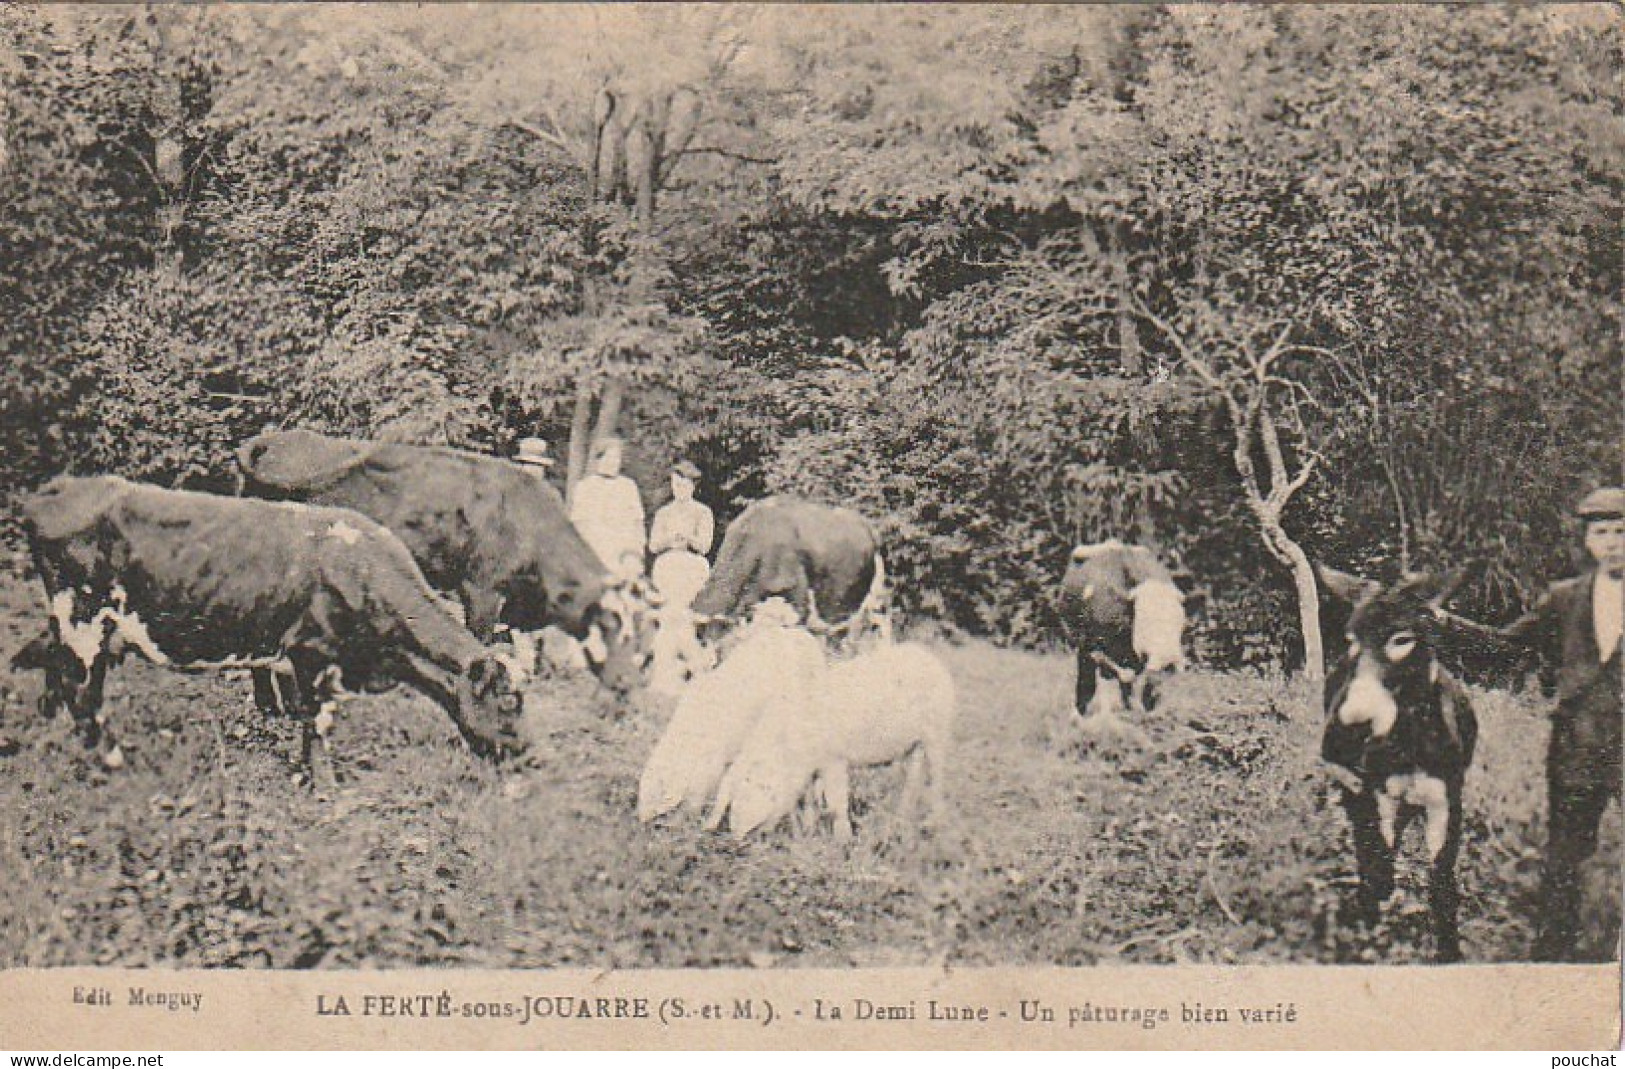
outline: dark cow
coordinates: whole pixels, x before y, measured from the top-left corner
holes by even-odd
[[[631,627],[622,592],[613,587],[606,568],[576,531],[557,492],[509,461],[446,448],[365,442],[329,437],[306,430],[267,432],[247,441],[237,452],[247,494],[354,509],[389,528],[402,540],[433,586],[456,597],[465,609],[467,625],[481,641],[490,642],[499,623],[523,634],[553,625],[588,643],[591,664],[611,690],[627,691],[635,677],[635,667],[623,637]]]
[[[49,601],[49,634],[26,655],[47,670],[42,712],[70,709],[91,747],[101,746],[108,765],[122,764],[122,754],[105,734],[99,711],[106,671],[133,647],[156,664],[190,670],[277,665],[292,677],[294,710],[303,718],[305,770],[339,685],[375,693],[404,683],[444,707],[474,752],[497,758],[523,749],[515,731],[522,704],[505,669],[441,604],[400,541],[383,527],[351,511],[166,490],[110,477],[56,479],[21,503],[24,528]]]
[[[1184,668],[1182,636],[1186,620],[1182,596],[1170,573],[1150,549],[1113,540],[1075,548],[1062,582],[1061,610],[1077,659],[1075,704],[1078,715],[1086,717],[1132,703],[1147,709],[1155,704],[1155,675]]]
[[[876,537],[867,519],[852,510],[785,496],[774,496],[756,502],[739,515],[728,528],[710,577],[693,602],[695,617],[715,621],[740,619],[763,600],[779,596],[793,606],[813,630],[827,630],[856,636],[872,623],[885,632],[885,572]]]
[[[1455,871],[1462,831],[1462,787],[1477,739],[1477,718],[1463,687],[1440,665],[1437,655],[1446,585],[1425,576],[1412,576],[1385,588],[1327,569],[1320,569],[1322,586],[1334,597],[1354,604],[1346,629],[1347,648],[1327,676],[1324,692],[1326,719],[1321,749],[1324,761],[1353,775],[1343,786],[1343,803],[1351,823],[1359,877],[1358,902],[1363,920],[1376,922],[1382,904],[1395,890],[1395,854],[1408,823],[1419,814],[1424,817],[1425,840],[1431,861],[1429,893],[1437,960],[1447,963],[1461,958],[1457,919],[1459,896]]]

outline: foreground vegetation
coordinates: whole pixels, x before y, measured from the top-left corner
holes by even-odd
[[[893,813],[901,772],[882,768],[854,777],[859,837],[850,847],[783,829],[742,842],[703,832],[686,816],[646,827],[634,818],[636,779],[668,710],[644,704],[618,710],[585,680],[544,680],[532,694],[528,726],[537,743],[530,770],[495,770],[456,747],[451,727],[432,705],[399,692],[349,705],[333,738],[345,782],[328,798],[292,785],[293,726],[259,720],[245,678],[176,675],[133,662],[111,676],[108,704],[130,762],[116,775],[91,767],[63,721],[39,723],[28,706],[38,679],[0,676],[6,731],[16,743],[0,777],[0,864],[8,878],[0,909],[0,964],[10,967],[78,964],[273,967],[382,967],[411,965],[652,967],[1163,962],[1402,962],[1426,959],[1425,863],[1417,833],[1401,863],[1401,892],[1376,932],[1338,923],[1354,877],[1346,825],[1319,766],[1317,717],[1304,692],[1268,676],[1198,672],[1181,679],[1146,723],[1148,745],[1106,753],[1085,746],[1069,710],[1070,666],[1059,656],[1009,652],[978,642],[940,648],[961,690],[950,826],[932,834]],[[1543,834],[1544,705],[1529,699],[1482,694],[1483,749],[1468,782],[1461,928],[1469,961],[1525,959]],[[1588,881],[1587,947],[1606,955],[1618,931],[1619,817],[1613,810]]]

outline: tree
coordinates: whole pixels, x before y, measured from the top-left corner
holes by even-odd
[[[485,122],[517,129],[570,157],[584,173],[587,202],[579,216],[579,240],[583,262],[579,312],[539,339],[541,350],[517,363],[514,381],[529,396],[556,392],[562,373],[575,381],[566,485],[572,488],[583,472],[593,442],[615,432],[628,385],[659,388],[692,371],[691,361],[701,325],[673,314],[668,305],[670,274],[662,246],[660,205],[685,163],[691,172],[698,157],[731,155],[723,145],[694,143],[698,132],[715,122],[730,71],[742,48],[750,13],[722,8],[600,8],[511,8],[492,14],[474,52],[457,55],[464,75],[458,94],[468,113]],[[443,45],[458,37],[467,49],[466,29],[431,17],[426,34]]]

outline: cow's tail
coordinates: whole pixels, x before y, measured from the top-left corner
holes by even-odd
[[[1165,668],[1182,669],[1185,663],[1182,645],[1182,636],[1187,622],[1180,591],[1173,583],[1158,580],[1140,583],[1131,594],[1133,605],[1132,646],[1137,656],[1145,662],[1148,672]]]

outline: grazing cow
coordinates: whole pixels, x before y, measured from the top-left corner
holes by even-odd
[[[1321,568],[1321,580],[1332,596],[1354,603],[1347,625],[1347,649],[1328,674],[1324,692],[1326,718],[1321,756],[1333,766],[1353,774],[1353,784],[1344,784],[1343,804],[1351,822],[1360,883],[1358,901],[1363,918],[1374,923],[1395,885],[1395,855],[1408,822],[1418,814],[1424,816],[1424,836],[1431,863],[1429,893],[1437,960],[1447,962],[1460,960],[1456,866],[1462,831],[1462,790],[1477,738],[1477,720],[1465,690],[1438,662],[1439,616],[1446,587],[1428,577],[1412,577],[1386,588]]]
[[[1182,595],[1169,572],[1149,549],[1112,540],[1075,548],[1062,582],[1061,611],[1077,657],[1076,710],[1081,717],[1110,711],[1131,702],[1147,709],[1155,704],[1154,674],[1184,669],[1182,636],[1186,620]]]
[[[856,636],[872,625],[887,635],[885,571],[876,536],[867,520],[853,510],[777,495],[754,503],[738,516],[728,528],[711,574],[691,606],[696,618],[716,621],[741,618],[755,605],[771,597],[782,597],[799,612],[811,629]]]
[[[645,823],[684,805],[699,812],[711,801],[722,778],[754,724],[773,702],[799,697],[819,680],[825,658],[821,642],[796,624],[796,612],[780,599],[770,599],[759,607],[719,666],[697,675],[683,687],[675,712],[645,766],[639,785],[638,815]]]
[[[605,568],[572,525],[557,492],[512,462],[446,448],[363,442],[296,430],[264,433],[249,440],[237,452],[247,494],[353,509],[386,526],[400,538],[434,587],[454,595],[464,607],[467,625],[482,642],[490,642],[499,622],[524,635],[554,625],[586,643],[590,664],[612,691],[628,691],[637,674],[628,645],[631,612]]]
[[[956,705],[955,687],[949,672],[929,649],[916,643],[872,647],[852,659],[831,664],[814,687],[787,694],[770,704],[745,738],[738,755],[721,782],[707,827],[715,828],[728,818],[736,837],[776,823],[791,812],[815,778],[833,818],[836,840],[847,841],[854,835],[849,809],[850,767],[880,765],[908,756],[910,760],[901,813],[911,814],[923,781],[927,784],[932,818],[941,828],[944,784]]]
[[[47,677],[41,708],[48,716],[65,706],[110,767],[122,764],[122,753],[106,734],[99,710],[106,670],[132,648],[159,665],[191,670],[275,665],[292,675],[296,710],[304,720],[305,771],[339,685],[375,692],[405,683],[444,707],[473,751],[496,758],[523,749],[515,731],[522,703],[505,670],[438,600],[400,541],[383,527],[354,512],[160,489],[113,477],[61,478],[24,499],[20,513],[49,602],[49,635],[19,660],[42,665]]]

